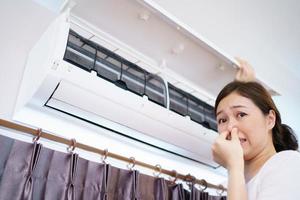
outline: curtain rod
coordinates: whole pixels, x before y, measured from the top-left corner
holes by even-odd
[[[223,185],[215,185],[208,182],[204,179],[197,179],[189,174],[185,175],[178,173],[174,170],[167,170],[162,168],[158,165],[154,166],[134,159],[133,157],[129,158],[104,150],[98,149],[94,147],[83,144],[78,142],[74,139],[69,140],[55,135],[44,132],[42,129],[36,129],[32,128],[12,122],[6,120],[0,119],[0,125],[4,127],[27,133],[39,138],[40,137],[56,142],[68,145],[74,149],[79,148],[91,152],[99,154],[106,157],[110,157],[119,160],[129,163],[133,165],[138,165],[170,176],[174,177],[174,181],[180,179],[184,181],[191,182],[201,185],[205,187],[217,189],[222,191],[222,193],[227,190]]]

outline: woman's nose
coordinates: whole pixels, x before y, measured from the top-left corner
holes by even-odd
[[[232,130],[232,129],[236,127],[237,129],[238,127],[238,125],[236,120],[234,119],[230,119],[227,125],[227,129],[230,133]]]

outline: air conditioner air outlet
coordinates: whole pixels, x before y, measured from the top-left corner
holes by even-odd
[[[216,133],[212,131],[207,135],[202,134],[207,131],[204,127],[182,117],[177,115],[170,117],[168,110],[150,101],[145,101],[144,99],[116,87],[111,83],[100,79],[96,81],[102,85],[97,91],[87,89],[86,86],[81,87],[66,80],[61,80],[58,86],[51,97],[47,102],[45,106],[52,108],[56,110],[94,124],[105,127],[114,127],[114,131],[143,142],[160,148],[165,150],[213,167],[219,166],[210,160],[209,147],[213,141]],[[87,97],[84,101],[77,97]],[[111,96],[107,91],[114,92]],[[120,99],[128,99],[121,102]]]

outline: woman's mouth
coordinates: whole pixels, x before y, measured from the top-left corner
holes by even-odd
[[[241,144],[245,143],[247,140],[248,139],[243,138],[239,138]]]

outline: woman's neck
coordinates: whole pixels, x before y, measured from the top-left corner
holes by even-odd
[[[256,175],[261,168],[265,163],[268,160],[274,155],[276,154],[276,151],[273,145],[272,146],[271,148],[267,148],[263,151],[250,160],[245,161],[245,171],[244,169],[245,178],[246,182],[247,182]]]

